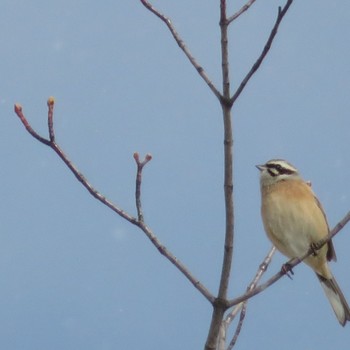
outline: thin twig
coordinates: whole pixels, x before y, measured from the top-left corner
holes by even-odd
[[[247,288],[247,292],[253,290],[263,275],[266,271],[269,265],[276,250],[277,249],[273,246],[267,255],[264,260],[260,265],[258,270],[253,280]],[[246,314],[248,300],[245,301],[236,306],[237,307],[241,304],[241,309],[240,318],[233,337],[227,349],[228,350],[232,350],[238,338],[241,331]],[[232,321],[234,317],[230,313],[226,318],[225,322],[228,326]]]
[[[109,200],[94,188],[85,177],[69,159],[67,156],[54,140],[53,112],[54,104],[54,99],[49,97],[48,104],[48,121],[49,133],[52,140],[48,140],[36,133],[29,123],[24,115],[20,104],[16,104],[14,108],[17,115],[29,133],[37,140],[53,149],[75,176],[80,183],[88,190],[91,195],[127,221],[141,229],[146,235],[152,243],[164,257],[168,259],[194,286],[212,305],[215,301],[215,297],[210,292],[188,269],[183,263],[176,258],[160,241],[154,234],[150,228],[143,222],[143,218],[140,193],[136,193],[136,199],[138,210],[138,218],[134,217],[123,210]],[[150,155],[146,155],[145,159],[140,164],[140,169],[137,171],[142,171],[143,166],[152,159]],[[137,178],[141,173],[137,175],[135,192],[141,191],[141,178]]]
[[[51,142],[49,146],[51,147],[67,166],[72,172],[80,183],[85,187],[92,196],[108,207],[115,212],[120,216],[128,221],[136,226],[138,224],[138,220],[136,218],[120,208],[104,196],[91,185],[85,177],[71,161],[60,147],[55,142]]]
[[[22,110],[22,106],[20,104],[16,103],[14,107],[14,110],[17,115],[18,116],[28,132],[36,139],[40,142],[48,146],[50,146],[50,140],[47,139],[41,136],[35,132],[26,119],[24,115]]]
[[[196,278],[193,275],[183,263],[164,246],[154,234],[150,228],[143,222],[139,222],[137,225],[146,235],[152,243],[158,250],[165,257],[180,270],[198,291],[212,304],[215,302],[215,298],[207,288]]]
[[[208,76],[206,72],[203,67],[199,64],[190,51],[186,45],[183,40],[177,32],[170,19],[159,11],[149,2],[145,0],[140,0],[143,5],[151,12],[154,14],[164,22],[170,31],[179,47],[180,47],[193,66],[209,87],[214,94],[220,101],[221,95]]]
[[[235,20],[246,11],[253,5],[256,0],[249,0],[246,4],[241,7],[237,12],[228,18],[228,24],[229,24]]]
[[[279,26],[281,22],[288,10],[293,1],[294,0],[288,0],[283,8],[279,7],[278,11],[278,15],[274,26],[266,43],[262,52],[246,76],[242,81],[236,91],[233,95],[230,100],[230,104],[233,105],[243,90],[250,79],[258,69],[265,58],[271,47],[273,41],[277,33]]]
[[[325,244],[333,238],[350,220],[350,210],[344,217],[330,232],[328,236],[316,243],[316,245],[310,248],[305,254],[300,257],[294,258],[288,261],[284,266],[291,270],[300,263],[306,258],[310,255],[315,253],[315,250],[319,250]],[[269,279],[264,283],[259,285],[252,290],[238,297],[228,301],[229,308],[251,298],[252,297],[260,293],[270,286],[276,282],[282,277],[288,273],[287,269],[282,268],[281,270]]]
[[[135,188],[135,197],[136,207],[138,215],[138,218],[139,222],[144,222],[144,218],[143,214],[141,196],[142,173],[143,168],[152,158],[151,154],[147,154],[143,160],[141,161],[137,152],[135,152],[133,156],[137,165],[136,183]]]
[[[234,319],[241,310],[244,303],[245,302],[242,302],[234,307],[230,312],[226,319],[222,321],[218,338],[218,344],[217,349],[220,350],[225,350],[226,348],[226,344],[227,332],[230,322],[226,322],[227,318],[232,318],[232,320]]]
[[[238,324],[234,335],[227,349],[227,350],[231,350],[233,348],[237,341],[239,336],[245,319],[247,307],[247,301],[246,301],[242,303],[242,307]]]
[[[47,102],[48,110],[48,123],[49,137],[51,142],[55,142],[55,136],[53,120],[53,114],[54,104],[55,102],[54,97],[50,96]]]
[[[230,88],[229,65],[228,42],[228,25],[226,9],[226,0],[220,0],[220,21],[221,43],[221,60],[222,74],[223,94],[224,102],[228,101],[230,97]]]

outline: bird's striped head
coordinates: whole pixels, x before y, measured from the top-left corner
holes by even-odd
[[[272,159],[264,164],[255,166],[260,170],[260,181],[262,186],[270,185],[279,181],[287,179],[291,179],[300,178],[300,176],[297,168],[296,168],[291,164],[285,160],[281,159]]]

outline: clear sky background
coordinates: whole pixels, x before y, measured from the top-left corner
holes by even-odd
[[[34,1],[2,0],[0,16],[0,148],[2,185],[0,189],[0,349],[21,350],[203,349],[210,321],[211,307],[180,273],[158,253],[138,229],[125,222],[90,196],[52,151],[29,136],[13,112],[13,103],[20,102],[28,119],[39,133],[47,135],[47,97],[56,96],[55,123],[57,141],[93,185],[115,203],[134,214],[134,151],[153,154],[153,158],[144,171],[143,191],[145,219],[158,237],[214,294],[217,290],[222,258],[224,232],[222,118],[219,103],[175,43],[166,27],[137,1]],[[349,42],[350,4],[345,1],[310,1],[295,1],[284,20],[269,55],[234,107],[236,236],[230,296],[237,296],[244,291],[270,247],[261,223],[258,172],[254,165],[275,157],[286,158],[298,167],[306,179],[310,179],[333,227],[350,209],[350,120],[350,57]],[[342,328],[338,323],[315,276],[306,266],[298,266],[292,282],[287,277],[250,301],[244,327],[236,349],[329,350],[350,348],[350,327]],[[220,90],[219,1],[186,0],[181,1],[159,0],[153,3],[169,16],[197,59]],[[236,87],[260,53],[274,23],[280,1],[259,1],[230,28],[230,56],[232,87]],[[350,225],[334,239],[339,261],[331,268],[350,303]],[[285,258],[277,254],[265,278],[278,271]],[[229,1],[232,14],[244,1]]]

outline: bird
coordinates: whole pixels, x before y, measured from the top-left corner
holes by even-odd
[[[268,237],[272,243],[282,254],[291,259],[301,257],[320,241],[329,234],[329,228],[325,213],[320,202],[315,195],[311,187],[311,183],[303,180],[297,168],[287,161],[282,159],[272,159],[262,165],[256,165],[260,173],[261,207],[261,214],[264,228]],[[350,319],[350,308],[330,269],[328,262],[332,260],[336,261],[336,256],[333,244],[330,239],[326,244],[303,260],[315,272],[340,324],[344,327]]]

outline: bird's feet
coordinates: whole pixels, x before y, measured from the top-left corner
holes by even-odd
[[[311,243],[310,246],[311,255],[315,257],[318,255],[318,252],[317,252],[320,248],[318,244],[316,243]]]
[[[292,275],[294,275],[294,273],[292,269],[292,267],[288,262],[284,264],[283,263],[281,270],[282,273],[286,275],[291,279],[292,279]]]

